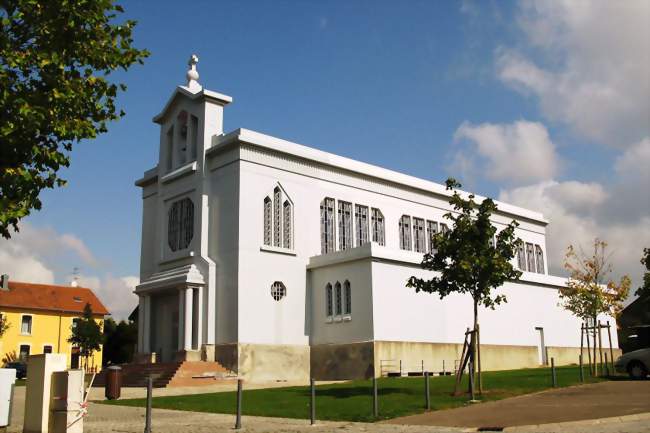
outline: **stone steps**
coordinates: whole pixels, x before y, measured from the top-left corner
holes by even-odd
[[[194,386],[213,385],[217,380],[221,382],[235,380],[237,376],[217,362],[195,361],[140,364],[133,363],[121,365],[122,369],[122,387],[145,387],[147,383],[147,376],[154,375],[153,386],[157,388],[184,386]],[[105,377],[107,370],[102,370],[95,378],[94,386],[105,386]]]

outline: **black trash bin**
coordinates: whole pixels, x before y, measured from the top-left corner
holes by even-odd
[[[122,379],[122,371],[121,367],[117,366],[109,366],[107,370],[105,382],[105,396],[108,400],[112,400],[119,399],[121,395]]]

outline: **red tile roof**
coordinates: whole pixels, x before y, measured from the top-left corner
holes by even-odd
[[[45,310],[72,313],[82,313],[87,302],[90,304],[94,315],[105,315],[110,313],[90,288],[66,286],[38,284],[10,281],[8,291],[0,290],[0,307],[21,308],[26,309]]]

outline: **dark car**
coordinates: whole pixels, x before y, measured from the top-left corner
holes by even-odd
[[[10,362],[5,364],[4,368],[15,369],[16,371],[16,378],[18,379],[22,379],[26,377],[27,373],[27,367],[25,363],[23,362],[16,361],[14,362]]]

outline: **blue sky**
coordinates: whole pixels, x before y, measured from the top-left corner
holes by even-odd
[[[604,3],[575,5],[524,2],[340,1],[295,1],[231,1],[179,3],[166,1],[125,3],[126,16],[136,20],[135,45],[152,51],[144,65],[114,76],[129,87],[117,100],[127,115],[96,140],[75,145],[71,167],[63,173],[69,186],[43,193],[44,209],[25,220],[25,231],[0,248],[0,266],[12,267],[11,259],[2,260],[2,248],[15,257],[23,255],[51,272],[29,274],[27,268],[17,273],[23,277],[65,283],[75,265],[87,283],[102,286],[99,290],[118,311],[128,310],[115,293],[129,290],[114,281],[132,283],[139,272],[141,213],[140,191],[132,183],[157,161],[158,126],[151,122],[177,84],[183,84],[189,55],[196,52],[201,85],[235,98],[225,111],[225,131],[243,127],[439,182],[452,174],[476,192],[540,210],[553,221],[549,231],[549,260],[556,271],[561,266],[561,252],[568,242],[584,243],[596,236],[606,237],[616,250],[618,273],[627,272],[638,278],[641,245],[650,246],[646,219],[650,213],[647,175],[635,173],[650,156],[648,91],[648,4],[629,2],[626,8],[603,7]],[[38,250],[37,240],[49,237],[52,251]],[[608,49],[622,51],[621,60],[609,55]],[[629,193],[631,185],[639,186],[636,201]],[[604,32],[609,36],[604,43],[597,35]]]

